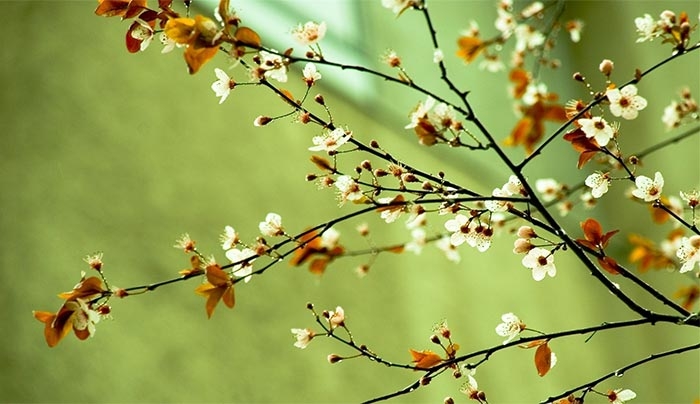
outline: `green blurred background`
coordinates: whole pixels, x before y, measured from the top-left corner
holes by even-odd
[[[536,284],[511,251],[513,238],[501,236],[486,255],[463,246],[461,264],[451,264],[430,247],[421,255],[380,256],[367,277],[358,278],[353,270],[363,259],[340,260],[320,280],[303,269],[282,264],[237,290],[237,307],[231,312],[222,307],[207,321],[203,299],[192,292],[198,281],[174,285],[146,295],[113,302],[114,320],[100,323],[95,337],[82,343],[69,335],[56,349],[46,348],[40,323],[31,317],[31,310],[56,310],[61,304],[55,294],[70,289],[79,278],[84,255],[102,250],[109,282],[124,287],[168,279],[189,265],[185,254],[171,247],[178,235],[188,231],[202,251],[224,259],[217,241],[224,225],[231,224],[250,242],[267,212],[278,212],[291,233],[341,213],[332,193],[319,191],[303,177],[313,170],[307,149],[318,130],[282,120],[264,128],[252,128],[253,118],[287,111],[276,98],[255,87],[238,87],[222,106],[210,91],[214,66],[226,66],[224,58],[216,59],[190,78],[179,50],[162,56],[158,42],[145,52],[130,56],[122,43],[128,23],[94,16],[94,1],[4,1],[0,3],[6,38],[2,47],[2,64],[0,176],[3,242],[0,303],[2,320],[0,402],[356,402],[397,390],[412,382],[418,375],[357,360],[330,366],[325,360],[327,353],[350,354],[329,340],[316,340],[305,350],[295,349],[289,328],[314,326],[304,304],[311,301],[321,310],[343,305],[355,338],[391,361],[408,362],[408,348],[427,349],[432,326],[445,317],[464,353],[500,343],[493,330],[502,314],[513,310],[531,327],[550,331],[634,318],[566,254],[557,254],[558,276]],[[428,88],[443,91],[419,14],[407,12],[398,20],[377,1],[302,2],[301,8],[287,1],[232,2],[244,20],[280,49],[295,45],[287,34],[292,24],[312,19],[329,21],[327,58],[381,68],[377,56],[390,46],[400,54],[411,77]],[[480,190],[489,190],[508,179],[504,169],[491,155],[417,146],[412,132],[404,129],[408,113],[423,96],[349,72],[335,75],[321,66],[324,78],[315,89],[324,94],[337,124],[348,126],[360,140],[377,139],[396,156],[430,172],[445,171],[454,179]],[[560,363],[544,378],[538,377],[532,363],[533,353],[515,349],[498,353],[479,369],[476,378],[492,403],[537,401],[648,355],[698,341],[698,331],[663,325],[602,333],[584,345],[584,336],[552,342]],[[544,73],[550,87],[565,99],[587,96],[570,78],[572,71],[582,71],[596,87],[603,84],[596,67],[604,57],[615,60],[614,79],[624,83],[637,67],[646,69],[668,53],[659,43],[635,44],[633,18],[646,12],[654,16],[666,8],[698,18],[698,2],[620,2],[570,2],[565,15],[581,17],[587,25],[580,45],[561,37],[563,69]],[[449,68],[458,83],[472,90],[471,100],[486,125],[503,139],[516,120],[506,94],[505,73],[487,75],[453,57],[456,38],[472,19],[478,20],[485,36],[490,36],[496,7],[490,2],[432,1],[430,5]],[[637,151],[668,136],[660,121],[662,110],[685,83],[699,97],[700,54],[695,53],[660,69],[637,87],[651,103],[638,120],[623,123],[623,148]],[[692,353],[655,362],[601,385],[599,390],[626,387],[638,392],[637,402],[691,402],[699,398],[700,358]],[[700,141],[696,138],[649,157],[641,174],[663,170],[669,195],[698,186]],[[622,199],[623,188],[619,184],[595,213],[606,227],[653,232],[645,206]],[[529,168],[531,178],[556,175],[560,181],[575,182],[584,177],[575,168],[575,154],[566,143],[554,142],[547,158]],[[448,394],[466,402],[458,391],[460,382],[444,377],[397,402],[439,402]],[[642,277],[667,293],[691,281],[677,273],[653,272]],[[377,241],[408,239],[402,222],[380,227],[369,219]],[[348,244],[364,248],[353,227],[364,219],[338,228]],[[292,70],[287,88],[298,95],[303,89],[298,70]],[[573,235],[584,213],[576,210],[567,220]],[[435,217],[429,223],[438,231],[444,219]],[[627,253],[622,239],[615,244],[619,254]]]

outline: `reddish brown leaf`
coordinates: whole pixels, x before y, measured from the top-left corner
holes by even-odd
[[[619,274],[618,267],[619,267],[616,261],[616,260],[611,257],[607,256],[601,258],[599,258],[598,261],[602,268],[604,269],[611,274],[615,275]]]
[[[535,365],[538,372],[538,375],[542,377],[546,375],[551,368],[551,357],[552,353],[547,343],[546,343],[539,346],[536,351],[535,356]]]

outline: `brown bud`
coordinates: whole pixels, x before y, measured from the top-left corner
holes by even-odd
[[[436,335],[431,335],[430,340],[432,342],[436,344],[440,344],[440,340],[438,336]]]
[[[585,77],[579,72],[575,72],[573,76],[573,79],[580,82],[585,82]]]
[[[306,181],[313,181],[317,179],[317,175],[315,174],[307,174],[305,178]]]
[[[444,401],[443,399],[443,404],[454,404],[454,399],[451,397],[445,397]]]
[[[380,147],[378,142],[375,140],[371,140],[370,143],[370,147],[374,148],[378,148]]]
[[[405,173],[407,174],[402,175],[402,180],[409,183],[418,182],[419,180],[415,175],[410,173]]]
[[[364,160],[363,162],[362,160],[361,167],[364,168],[366,170],[370,171],[372,168],[371,162],[368,160]]]
[[[422,189],[425,190],[429,191],[434,189],[432,185],[429,181],[424,181],[421,186]]]
[[[308,310],[312,310],[314,309],[314,305],[310,302],[309,301],[306,305],[306,307]]]
[[[427,376],[423,376],[420,380],[420,385],[424,386],[429,385],[432,379],[431,378]]]
[[[269,123],[273,120],[273,118],[265,116],[259,116],[255,119],[254,124],[254,126],[258,126],[258,127],[267,125]]]
[[[327,360],[330,364],[334,364],[342,361],[344,358],[336,354],[330,354],[327,356]]]
[[[317,94],[314,98],[314,101],[321,105],[325,105],[325,101],[322,95],[321,94]]]

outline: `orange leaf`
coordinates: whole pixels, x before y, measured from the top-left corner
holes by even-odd
[[[49,347],[54,347],[69,333],[72,326],[71,318],[74,313],[74,311],[65,308],[63,305],[57,314],[41,311],[34,311],[33,314],[35,318],[45,324],[44,333],[45,339]]]
[[[313,260],[312,260],[309,267],[309,271],[314,274],[318,275],[322,275],[324,273],[327,266],[329,262],[329,259],[325,258],[317,258]]]
[[[193,45],[187,47],[184,53],[184,57],[189,69],[189,74],[195,74],[203,65],[214,57],[218,51],[218,46],[212,47],[200,47]]]
[[[597,259],[602,268],[606,270],[608,272],[614,275],[620,274],[619,273],[618,269],[619,267],[617,263],[616,260],[611,257],[607,256]]]
[[[253,30],[247,27],[239,27],[236,31],[234,35],[235,39],[241,44],[247,46],[258,48],[261,46],[261,40],[258,34]]]
[[[551,359],[552,353],[547,343],[546,343],[539,346],[536,351],[535,356],[535,365],[539,376],[545,376],[547,372],[551,369]]]
[[[227,286],[231,281],[231,280],[228,274],[222,270],[218,264],[215,264],[207,266],[206,271],[206,276],[208,281],[213,285],[217,287]]]
[[[458,57],[464,59],[466,63],[472,62],[485,47],[483,41],[477,37],[463,36],[457,40],[459,48],[456,53]]]
[[[206,313],[210,319],[216,306],[223,295],[225,290],[224,288],[219,288],[209,283],[205,283],[198,286],[195,290],[196,293],[201,295],[207,298],[205,305]]]
[[[102,286],[102,282],[100,278],[94,276],[86,279],[81,280],[81,282],[77,284],[71,292],[64,292],[58,295],[61,298],[67,300],[74,300],[80,298],[86,298],[88,299],[97,295],[99,295],[105,290]]]
[[[235,296],[233,284],[230,284],[225,290],[223,294],[223,299],[222,299],[225,305],[229,308],[233,308],[235,304]]]
[[[195,34],[195,20],[191,18],[170,18],[165,25],[164,31],[168,38],[179,44],[187,44],[191,42]]]
[[[430,368],[438,364],[443,361],[441,357],[432,351],[430,350],[418,351],[411,349],[409,349],[413,359],[412,362],[416,364],[416,367],[425,369]]]
[[[527,87],[531,81],[530,74],[525,70],[521,68],[515,68],[510,71],[509,76],[509,80],[514,83],[513,92],[513,97],[516,99],[520,99],[525,94]]]
[[[316,155],[312,155],[310,159],[312,163],[316,165],[319,169],[328,171],[333,172],[334,170],[331,164],[328,160],[321,156]]]

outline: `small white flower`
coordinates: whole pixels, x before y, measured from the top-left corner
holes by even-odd
[[[590,119],[582,118],[577,121],[581,128],[587,138],[594,138],[598,145],[604,148],[614,136],[615,132],[614,128],[606,121],[601,117],[594,117]]]
[[[665,108],[661,120],[665,125],[667,130],[669,130],[679,126],[681,119],[678,102],[672,100],[672,103]]]
[[[696,235],[689,237],[682,237],[680,246],[675,255],[680,259],[683,264],[680,270],[681,274],[692,270],[696,264],[700,266],[700,236]]]
[[[236,248],[232,248],[225,252],[226,257],[233,263],[241,262],[245,260],[245,263],[238,264],[233,267],[233,274],[239,277],[244,278],[244,282],[248,283],[252,277],[252,263],[256,260],[251,258],[257,255],[251,248],[244,248],[242,251]]]
[[[356,201],[362,199],[364,196],[358,184],[348,175],[344,175],[337,178],[334,184],[339,190],[341,194],[341,204],[347,200],[352,201]]]
[[[577,43],[580,41],[581,35],[584,25],[583,21],[576,19],[578,20],[571,20],[566,23],[566,28],[569,33],[572,42]]]
[[[220,240],[222,244],[222,249],[227,250],[231,249],[238,243],[239,239],[238,234],[232,226],[226,225],[224,231],[224,233],[220,236]]]
[[[543,248],[537,247],[530,250],[522,260],[522,264],[527,268],[532,269],[532,275],[534,280],[539,281],[543,280],[547,274],[548,275],[553,278],[556,274],[556,268],[553,259],[553,253]]]
[[[628,401],[633,399],[636,397],[636,393],[629,389],[617,389],[615,390],[609,391],[607,395],[609,400],[613,404],[623,404]]]
[[[514,30],[516,26],[515,19],[511,13],[502,8],[498,8],[497,11],[498,15],[495,24],[496,29],[500,31],[506,38],[510,36]]]
[[[405,244],[404,248],[406,251],[410,251],[418,255],[420,254],[423,248],[427,242],[426,233],[424,229],[420,228],[414,228],[411,232],[412,240]]]
[[[634,119],[638,116],[638,112],[647,106],[647,100],[637,94],[637,87],[630,84],[621,89],[616,88],[607,90],[606,95],[610,103],[610,110],[613,115],[617,117],[621,116],[625,119],[629,120]]]
[[[307,328],[305,329],[295,328],[291,328],[291,333],[295,335],[296,339],[294,346],[298,347],[298,348],[302,349],[306,348],[311,341],[315,337],[315,332],[312,330]]]
[[[265,236],[278,236],[284,234],[284,230],[282,226],[282,221],[281,216],[275,213],[268,213],[264,221],[259,223],[259,229],[261,233]]]
[[[221,104],[225,101],[236,84],[235,81],[222,70],[218,68],[215,68],[215,74],[218,79],[211,85],[211,89],[215,92],[216,96],[221,98],[218,104]]]
[[[337,128],[332,131],[330,131],[321,136],[316,136],[311,140],[315,145],[307,149],[311,151],[334,151],[344,144],[349,141],[352,136],[351,132],[347,132],[341,128]]]
[[[532,50],[544,44],[546,37],[542,33],[531,26],[526,24],[521,24],[515,27],[516,44],[515,47],[516,52],[523,52],[527,50]]]
[[[310,21],[303,25],[299,24],[297,27],[292,30],[292,35],[294,39],[298,42],[303,45],[312,45],[321,40],[325,35],[327,27],[325,22],[321,22],[320,24]]]
[[[139,47],[139,51],[145,51],[150,44],[153,38],[154,34],[153,28],[147,23],[139,18],[136,18],[135,21],[138,25],[135,26],[130,32],[130,36],[135,39],[141,41]]]
[[[472,230],[469,225],[469,220],[466,216],[461,214],[457,214],[454,218],[447,221],[444,226],[447,230],[453,233],[450,237],[450,241],[454,246],[458,246],[462,244],[467,241],[467,237],[468,233]]]
[[[433,63],[439,63],[443,61],[444,57],[443,51],[439,49],[435,49],[433,53]]]
[[[484,205],[489,211],[494,212],[502,212],[507,211],[510,205],[509,201],[497,200],[485,200]],[[499,188],[495,188],[492,192],[492,197],[507,197],[511,196],[510,192],[504,190]]]
[[[472,247],[476,248],[480,252],[485,252],[490,248],[492,235],[493,233],[492,229],[481,225],[477,226],[471,231],[466,235],[466,242]]]
[[[382,6],[385,8],[391,9],[393,13],[399,16],[402,12],[411,7],[416,6],[421,6],[423,2],[422,0],[382,0]]]
[[[304,80],[307,84],[309,86],[313,85],[314,83],[322,78],[321,74],[317,70],[315,64],[311,63],[307,63],[303,70],[303,74]]]
[[[326,248],[330,250],[334,248],[338,245],[340,234],[336,229],[331,227],[324,231],[321,237],[321,246]]]
[[[606,193],[607,193],[610,182],[610,178],[608,173],[603,173],[597,172],[588,176],[585,181],[585,185],[591,188],[591,195],[595,198],[599,198]]]
[[[503,185],[502,190],[510,195],[507,196],[514,195],[524,195],[525,190],[517,176],[511,175],[509,178],[508,182]]]
[[[503,343],[504,345],[508,343],[512,340],[517,336],[525,329],[525,325],[517,316],[512,313],[507,313],[502,315],[501,320],[504,321],[496,326],[495,331],[499,336],[507,338]]]
[[[503,62],[496,56],[491,57],[487,56],[479,63],[479,69],[487,71],[487,72],[494,73],[505,70],[505,66]]]
[[[660,172],[656,172],[653,181],[651,178],[644,176],[637,176],[635,182],[637,188],[632,191],[632,195],[647,202],[655,201],[660,197],[664,183],[664,179]]]
[[[413,128],[417,126],[421,119],[427,118],[429,112],[434,106],[436,101],[433,97],[428,96],[425,103],[419,103],[417,107],[411,112],[410,116],[411,122],[404,127],[407,129]]]
[[[264,71],[264,77],[274,79],[280,82],[287,82],[287,67],[282,56],[264,51],[260,51],[260,66]]]
[[[650,41],[659,36],[660,34],[657,23],[649,14],[645,14],[644,17],[637,17],[634,21],[640,38],[638,38],[636,42],[643,42],[648,40]]]
[[[554,200],[559,196],[559,192],[562,190],[562,186],[556,180],[549,178],[545,179],[540,179],[536,180],[535,184],[535,188],[538,193],[542,194],[542,200],[545,202],[550,202]]]
[[[461,259],[459,252],[455,246],[451,242],[450,237],[446,236],[436,241],[436,246],[445,254],[447,259],[455,263],[459,263]]]

